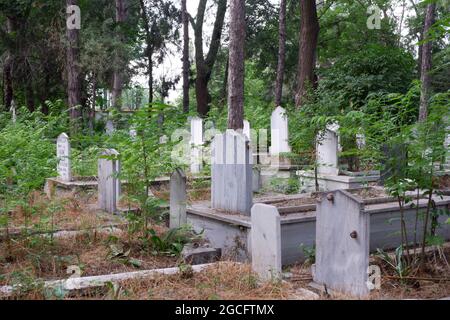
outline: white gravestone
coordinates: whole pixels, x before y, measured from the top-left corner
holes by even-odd
[[[249,121],[245,120],[244,119],[243,126],[243,134],[246,135],[247,139],[252,140],[251,134],[251,130]]]
[[[170,180],[170,214],[169,225],[171,229],[180,227],[187,223],[186,207],[187,203],[186,178],[185,174],[182,170],[177,168],[172,174]]]
[[[316,144],[317,170],[319,174],[328,175],[338,175],[339,171],[338,165],[339,139],[338,133],[339,125],[328,125],[324,132],[323,132],[318,135],[318,140]]]
[[[15,102],[13,99],[11,102],[11,106],[10,111],[12,114],[12,122],[15,123],[16,123],[17,119],[16,108]]]
[[[191,137],[190,141],[191,147],[191,173],[200,173],[203,166],[202,156],[203,134],[203,122],[201,118],[197,117],[193,117],[190,121],[191,125]]]
[[[449,132],[446,136],[445,143],[446,144],[444,144],[447,151],[445,164],[445,168],[446,170],[450,170],[450,134]],[[450,125],[448,128],[447,126],[447,131],[450,131]]]
[[[324,285],[331,290],[360,297],[366,296],[369,292],[368,281],[370,224],[370,215],[364,211],[364,202],[343,189],[324,195],[317,205],[316,230],[316,256],[315,271],[313,277],[315,282],[320,285]]]
[[[251,246],[252,268],[259,276],[263,281],[280,279],[282,270],[281,255],[281,233],[280,216],[277,208],[273,206],[258,203],[253,206],[251,210]]]
[[[289,138],[288,129],[288,120],[287,115],[285,109],[280,106],[273,111],[271,118],[271,140],[270,155],[278,155],[281,153],[285,153],[292,152],[288,142]]]
[[[249,215],[252,204],[252,166],[253,160],[251,154],[251,150],[248,139],[243,134],[233,130],[228,130],[223,134],[217,134],[212,142],[211,157],[211,197],[212,207],[217,209]]]
[[[113,149],[108,149],[101,153],[101,157],[98,161],[98,200],[99,208],[113,214],[117,212],[118,203],[120,199],[121,187],[118,175],[120,172],[120,163],[118,159],[119,153]]]
[[[366,146],[366,142],[365,135],[361,133],[360,133],[356,135],[356,142],[358,149],[364,149]]]
[[[58,161],[57,170],[59,179],[67,182],[72,180],[71,167],[70,158],[71,150],[69,138],[66,133],[61,133],[57,139],[57,155]]]
[[[129,134],[132,140],[136,140],[137,136],[137,130],[133,128],[129,130]]]

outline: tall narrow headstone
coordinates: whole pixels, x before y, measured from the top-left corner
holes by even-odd
[[[191,173],[199,173],[202,169],[203,165],[202,156],[203,134],[203,122],[201,118],[197,117],[193,117],[190,121],[191,125],[191,137],[190,141],[191,147]]]
[[[261,174],[261,170],[259,167],[255,167],[254,165],[252,172],[253,172],[252,189],[253,192],[259,192],[262,186]]]
[[[211,197],[212,207],[217,209],[249,215],[252,204],[252,166],[253,160],[251,150],[248,139],[243,134],[233,130],[228,130],[223,134],[216,135],[212,143],[211,160]]]
[[[110,118],[108,121],[107,119],[106,128],[105,126],[106,134],[108,135],[112,135],[115,131],[115,127],[113,122]]]
[[[67,182],[72,180],[70,155],[71,150],[69,138],[66,133],[61,133],[57,139],[57,155],[58,161],[57,170],[59,179]]]
[[[280,279],[282,270],[281,255],[281,233],[280,216],[277,208],[273,206],[258,203],[253,206],[251,210],[251,246],[252,268],[260,277],[263,280],[271,280]]]
[[[339,149],[339,138],[338,133],[339,125],[329,125],[325,130],[318,135],[318,140],[316,144],[317,170],[319,174],[328,175],[338,175],[339,171],[338,163],[339,161],[338,155]]]
[[[356,142],[358,149],[364,149],[366,145],[366,142],[365,135],[361,133],[360,133],[356,135]]]
[[[187,223],[186,209],[187,201],[186,181],[186,177],[184,173],[181,169],[177,168],[172,174],[170,180],[170,215],[169,224],[170,228],[177,228]]]
[[[120,163],[117,158],[119,154],[115,149],[107,149],[102,152],[100,159],[98,161],[98,200],[99,208],[110,213],[116,213],[121,191],[120,180],[118,176],[120,172]]]
[[[273,111],[271,118],[271,140],[270,155],[278,155],[281,153],[285,153],[292,152],[288,142],[289,138],[288,129],[288,120],[287,115],[285,109],[280,106]]]
[[[16,123],[17,120],[16,109],[15,101],[13,99],[11,102],[11,106],[10,111],[12,114],[12,122],[15,123]]]
[[[324,196],[317,205],[316,218],[316,257],[314,277],[314,282],[335,291],[361,297],[369,294],[368,279],[370,222],[370,215],[364,211],[363,201],[344,190],[337,190]]]
[[[243,129],[243,133],[247,138],[250,142],[252,139],[251,134],[251,130],[249,121],[245,120],[244,121]]]
[[[450,133],[448,133],[446,136],[445,142],[444,145],[447,151],[444,167],[445,170],[450,170]],[[449,132],[450,130],[450,125],[448,128],[447,126],[447,131]]]

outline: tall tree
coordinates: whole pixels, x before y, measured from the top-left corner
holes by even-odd
[[[11,50],[7,49],[5,53],[5,60],[3,68],[4,93],[4,104],[6,111],[10,110],[13,97],[13,90],[12,73],[13,59],[12,55]],[[13,22],[11,18],[7,16],[6,21],[6,30],[7,34],[11,34],[13,31]]]
[[[280,106],[282,99],[282,93],[284,77],[284,71],[286,51],[286,0],[280,0],[279,19],[279,39],[278,58],[277,75],[276,79],[275,92],[275,106]]]
[[[422,46],[421,63],[421,75],[420,73],[421,83],[420,105],[419,112],[419,121],[423,121],[427,118],[428,108],[428,102],[431,84],[430,72],[432,64],[432,42],[429,38]],[[429,37],[429,32],[435,20],[436,3],[432,2],[427,5],[425,19],[424,21],[423,38]]]
[[[314,73],[316,61],[316,54],[319,31],[319,23],[317,13],[316,3],[315,0],[300,0],[301,20],[299,43],[300,48],[299,51],[298,70],[297,75],[298,83],[298,87],[296,95],[296,106],[300,107],[304,101],[305,96],[309,88],[315,86],[315,73]]]
[[[227,0],[218,0],[215,21],[211,38],[211,42],[209,50],[205,58],[203,50],[203,29],[207,0],[199,0],[199,3],[195,19],[190,18],[191,23],[194,30],[195,42],[195,53],[196,71],[197,71],[195,84],[196,90],[197,112],[202,116],[206,116],[209,111],[210,96],[208,90],[208,85],[211,75],[212,69],[216,60],[219,49],[227,4]]]
[[[115,68],[113,74],[113,84],[111,98],[111,105],[116,108],[121,108],[121,97],[123,88],[124,76],[124,71],[126,67],[126,63],[123,58],[120,54],[116,54]],[[124,40],[124,23],[127,18],[127,11],[128,9],[127,0],[115,0],[115,8],[116,22],[119,29],[118,36],[119,42],[123,44]]]
[[[186,5],[186,0],[182,0],[182,4],[181,8],[182,12],[183,36],[183,59],[182,57],[183,63],[183,111],[187,113],[189,112],[189,73],[190,69],[189,54],[189,20]]]
[[[66,52],[67,89],[69,113],[71,121],[71,133],[75,135],[80,128],[81,110],[81,87],[80,64],[79,35],[79,30],[75,28],[67,28],[66,34],[67,36],[68,44]],[[78,4],[78,0],[66,0],[66,5],[69,6]]]
[[[153,102],[154,98],[154,79],[153,70],[155,59],[158,63],[162,63],[167,53],[167,44],[178,38],[179,10],[175,7],[171,1],[161,0],[140,0],[141,14],[145,36],[145,40],[146,46],[145,51],[145,55],[147,62],[147,69],[146,73],[148,77],[148,100],[149,104]]]
[[[246,27],[245,20],[245,0],[231,0],[230,5],[230,31],[229,54],[228,89],[228,128],[236,130],[243,129],[244,111],[244,54]]]

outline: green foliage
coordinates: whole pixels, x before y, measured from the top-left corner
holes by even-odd
[[[316,251],[315,246],[309,247],[308,247],[303,244],[301,244],[300,247],[302,249],[304,257],[305,257],[305,263],[313,264],[315,263]]]
[[[164,254],[174,256],[180,255],[184,247],[184,245],[194,240],[199,239],[199,235],[194,233],[190,228],[184,227],[174,228],[167,231],[163,235],[159,236],[154,229],[147,230],[147,234],[144,240],[144,244],[147,243],[154,249],[156,254]]]
[[[377,249],[377,256],[381,258],[387,265],[390,268],[398,275],[401,279],[408,276],[412,270],[411,269],[411,265],[406,260],[403,250],[403,246],[399,246],[401,247],[396,248],[394,255],[390,255],[381,249]]]
[[[15,124],[11,123],[0,129],[0,194],[14,193],[27,194],[31,191],[42,187],[46,178],[55,175],[56,163],[56,150],[54,142],[44,135],[50,124],[37,119],[31,119],[29,120],[19,121]]]

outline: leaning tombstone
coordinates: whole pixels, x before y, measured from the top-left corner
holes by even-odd
[[[363,297],[369,294],[368,279],[369,255],[370,215],[364,211],[364,202],[343,189],[325,194],[316,206],[316,260],[313,275],[315,284],[325,287],[333,291],[359,297]]]
[[[121,189],[119,176],[120,170],[120,163],[118,159],[119,153],[113,149],[107,149],[102,152],[100,159],[98,161],[98,200],[99,208],[113,214],[118,211],[118,204],[120,197]]]
[[[61,133],[57,139],[57,150],[58,166],[57,164],[58,179],[63,181],[68,182],[72,180],[71,168],[70,157],[71,150],[69,138],[66,133]]]
[[[246,215],[250,215],[253,194],[252,189],[252,166],[253,160],[250,147],[249,142],[245,135],[234,130],[229,129],[223,134],[217,134],[212,142],[211,155],[211,202],[213,208],[242,214]]]
[[[170,211],[169,228],[177,228],[187,223],[186,207],[187,203],[186,179],[186,175],[181,169],[177,168],[172,174],[170,178]]]
[[[259,276],[262,281],[281,279],[282,266],[281,253],[281,233],[280,216],[277,208],[269,205],[256,203],[251,210],[251,246],[252,268]]]

